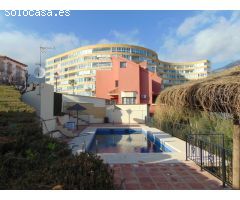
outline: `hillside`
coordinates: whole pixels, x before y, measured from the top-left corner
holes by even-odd
[[[21,94],[13,88],[15,87],[0,85],[0,190],[3,189],[51,189],[55,188],[66,189],[114,189],[113,180],[113,173],[109,166],[102,161],[97,155],[86,153],[74,156],[69,148],[67,144],[50,137],[42,134],[42,130],[34,109],[21,101]]]
[[[0,136],[3,135],[12,135],[17,134],[17,132],[21,130],[21,128],[28,124],[28,126],[39,128],[39,124],[36,120],[35,115],[35,110],[31,107],[21,101],[21,97],[20,92],[13,88],[15,87],[0,85]],[[14,127],[18,127],[18,129],[14,129]]]
[[[240,60],[237,60],[228,64],[223,67],[217,69],[212,72],[216,73],[214,72],[219,72],[224,70],[229,69],[236,66],[240,65]]]

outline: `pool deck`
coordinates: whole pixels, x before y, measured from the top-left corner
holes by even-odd
[[[120,163],[124,164],[131,163],[173,163],[180,162],[185,160],[185,142],[181,140],[155,128],[153,128],[143,125],[134,126],[122,125],[123,126],[117,125],[112,126],[103,124],[103,125],[94,126],[90,126],[85,129],[80,133],[78,137],[73,138],[69,143],[69,144],[72,149],[74,154],[79,153],[83,151],[85,147],[88,148],[91,144],[91,142],[94,137],[96,129],[101,127],[102,128],[140,128],[146,131],[150,131],[164,143],[168,146],[172,148],[174,152],[150,153],[104,153],[98,154],[106,163],[115,164]]]
[[[79,136],[69,141],[69,145],[72,147],[73,153],[80,153],[84,148],[84,146],[88,148],[90,146],[95,134],[96,128],[140,128],[146,131],[150,131],[163,142],[174,150],[174,152],[150,153],[106,153],[98,154],[105,162],[110,164],[110,167],[114,169],[114,179],[117,189],[134,190],[209,190],[213,190],[232,189],[228,187],[223,188],[221,181],[206,171],[201,171],[199,167],[192,161],[185,161],[185,142],[166,133],[155,128],[148,127],[144,125],[121,125],[101,124],[103,125],[95,124],[97,125],[92,125],[84,129],[79,135]]]
[[[176,163],[168,163],[140,164],[117,164],[111,165],[114,170],[114,178],[117,189],[130,190],[222,190],[231,189],[228,187],[222,187],[222,182],[207,172],[205,171],[201,171],[199,167],[189,160],[188,162]]]

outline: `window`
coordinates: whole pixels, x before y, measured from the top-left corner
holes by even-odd
[[[118,80],[115,80],[115,87],[118,87]]]
[[[122,104],[136,104],[136,97],[123,97],[122,100]]]
[[[112,47],[112,52],[126,52],[130,53],[130,48],[120,47]]]
[[[55,60],[54,58],[54,63],[61,61],[60,60],[60,58],[56,58]]]
[[[120,68],[126,68],[126,62],[120,62]]]
[[[92,78],[90,77],[85,77],[84,80],[84,82],[91,82],[92,80]]]
[[[94,48],[92,51],[93,53],[98,52],[110,52],[111,50],[111,48],[109,47],[104,47],[102,48]]]
[[[94,67],[99,67],[112,66],[112,63],[110,62],[93,62],[92,65]]]
[[[68,55],[61,57],[61,61],[68,59]]]

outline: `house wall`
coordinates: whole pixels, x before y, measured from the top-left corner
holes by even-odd
[[[112,78],[112,77],[114,74],[112,69],[110,70],[98,70],[96,74],[96,97],[108,99],[110,99],[109,92],[110,91],[114,90],[115,86],[115,78]]]
[[[152,92],[154,93],[158,93],[158,95],[161,91],[162,79],[155,73],[149,73],[150,78],[151,76],[152,84]]]
[[[140,71],[140,102],[144,104],[148,104],[152,102],[150,101],[151,95],[151,85],[150,87],[151,81],[149,79],[149,75],[148,77],[149,72],[145,69],[141,68]],[[143,96],[146,95],[146,98]]]
[[[16,85],[25,85],[26,79],[25,75],[27,72],[27,65],[21,63],[17,61],[6,56],[0,56],[0,83],[2,82],[13,83]]]
[[[140,90],[140,86],[139,67],[136,67],[137,64],[131,61],[129,61],[123,58],[113,58],[113,72],[114,70],[116,75],[117,75],[115,80],[118,80],[119,84],[118,89],[119,99],[118,104],[122,104],[121,91],[125,91],[132,92],[132,91],[137,93],[136,98],[136,104],[140,104],[140,96],[139,98]],[[127,64],[126,68],[120,68],[120,62],[126,62]]]
[[[136,96],[136,104],[153,104],[153,95],[157,95],[160,93],[162,80],[157,74],[152,72],[148,71],[146,62],[142,62],[138,64],[121,57],[112,57],[112,66],[113,66],[111,70],[105,70],[97,71],[96,76],[96,96],[99,97],[109,99],[117,99],[117,104],[122,104],[122,96],[123,92],[135,92]],[[127,64],[126,68],[120,68],[120,62],[126,62]],[[115,86],[116,79],[118,82],[118,87]]]
[[[43,134],[48,133],[48,131],[52,131],[56,129],[56,119],[53,114],[54,98],[53,86],[46,84],[43,83],[39,85],[41,86],[37,86],[35,90],[27,92],[22,95],[22,100],[29,105],[35,108],[38,116],[43,120],[42,124],[43,130]]]
[[[115,123],[132,124],[145,123],[145,119],[148,115],[148,105],[146,104],[137,104],[133,105],[116,105],[116,106],[115,110],[113,105],[108,105],[106,109],[106,113],[110,123]]]
[[[77,95],[73,95],[63,94],[63,112],[68,113],[67,108],[77,103],[81,104],[82,106],[86,108],[86,110],[82,111],[79,112],[79,118],[89,122],[90,123],[103,123],[106,115],[106,100],[104,99],[92,97],[83,96]]]
[[[56,129],[56,116],[55,118],[53,111],[54,113],[54,86],[47,84],[41,84],[40,87],[41,105],[41,118],[45,120],[45,123],[47,127],[48,131],[51,131]]]
[[[110,94],[108,93],[116,88],[118,88],[118,93],[117,91],[118,96],[115,96],[119,98],[118,99],[117,103],[122,105],[121,91],[136,91],[139,95],[140,91],[140,85],[139,68],[135,67],[136,63],[127,60],[123,58],[114,58],[113,56],[112,60],[112,64],[113,66],[111,70],[105,70],[97,71],[96,76],[96,96],[101,98],[110,99],[115,97],[108,95]],[[120,68],[120,62],[127,62],[127,67],[125,68]],[[136,97],[136,103],[140,103],[140,99],[138,94]],[[118,87],[115,86],[115,81],[118,81]]]

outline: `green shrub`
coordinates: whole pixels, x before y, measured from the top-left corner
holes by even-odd
[[[29,152],[30,157],[17,157],[13,154],[7,154],[0,159],[0,174],[1,178],[0,183],[0,189],[52,189],[55,185],[60,185],[62,189],[114,189],[113,170],[106,164],[97,156],[93,154],[89,153],[82,153],[77,156],[70,156],[58,159],[51,163],[47,163],[42,167],[37,167],[34,161],[34,154],[31,152]]]
[[[187,134],[212,134],[216,133],[220,134],[224,134],[225,144],[227,148],[232,148],[232,140],[233,124],[231,119],[229,116],[216,113],[210,113],[199,111],[184,110],[166,106],[159,106],[154,115],[154,125],[158,128],[168,133],[181,139],[185,139]],[[212,137],[212,141],[218,140],[220,138],[214,137],[216,138]]]
[[[77,156],[73,156],[67,144],[61,142],[46,135],[43,135],[39,122],[36,117],[34,109],[20,101],[20,93],[10,86],[0,86],[0,137],[10,138],[8,142],[0,142],[0,189],[52,189],[55,185],[60,185],[61,189],[114,189],[113,172],[108,165],[104,163],[99,157],[93,154],[83,153]]]
[[[97,156],[91,153],[81,153],[80,155],[71,157],[67,159],[61,160],[48,168],[50,178],[52,183],[50,187],[54,187],[56,185],[61,185],[63,189],[114,189],[113,180],[113,170],[106,164],[104,164],[102,160]]]

